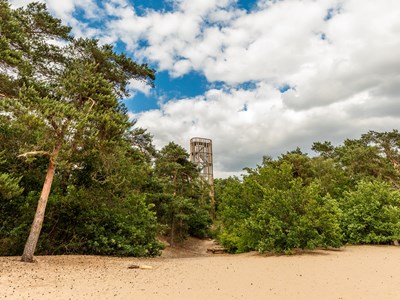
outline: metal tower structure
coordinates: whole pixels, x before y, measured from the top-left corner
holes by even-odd
[[[210,187],[210,191],[211,203],[212,211],[214,211],[214,191],[213,168],[213,161],[212,144],[212,140],[205,138],[195,137],[190,140],[190,161],[197,165],[200,170],[200,175],[204,180],[204,181],[208,183]]]

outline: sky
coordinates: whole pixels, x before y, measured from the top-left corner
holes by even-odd
[[[195,0],[62,0],[45,0],[50,12],[72,27],[74,35],[99,39],[100,43],[112,43],[118,52],[122,52],[140,63],[147,63],[156,70],[155,89],[138,82],[131,82],[132,97],[123,100],[128,107],[131,118],[137,119],[137,126],[145,128],[153,135],[155,145],[159,150],[171,140],[189,150],[190,137],[203,137],[213,139],[215,178],[242,174],[245,167],[254,167],[261,162],[264,155],[275,157],[299,147],[310,154],[312,143],[318,141],[330,141],[336,146],[348,138],[358,138],[369,130],[384,131],[400,128],[400,0]],[[26,5],[30,0],[10,0],[14,6]]]

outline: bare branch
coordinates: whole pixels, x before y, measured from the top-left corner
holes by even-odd
[[[96,103],[97,102],[90,97],[88,97],[90,101],[91,99],[92,103],[87,113],[86,118],[88,116],[93,107]]]
[[[27,157],[29,155],[45,155],[50,156],[50,153],[47,151],[30,151],[32,152],[27,152],[19,155],[16,157]]]

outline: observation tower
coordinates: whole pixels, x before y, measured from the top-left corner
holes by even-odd
[[[205,138],[195,137],[190,140],[190,161],[197,165],[200,170],[200,175],[204,181],[208,183],[210,187],[211,207],[212,211],[214,211],[214,201],[215,203],[214,194],[213,167],[212,140]]]

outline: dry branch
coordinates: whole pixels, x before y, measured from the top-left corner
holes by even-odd
[[[18,155],[18,157],[27,157],[29,155],[46,155],[50,156],[50,153],[47,151],[30,151],[32,152],[28,152]]]

